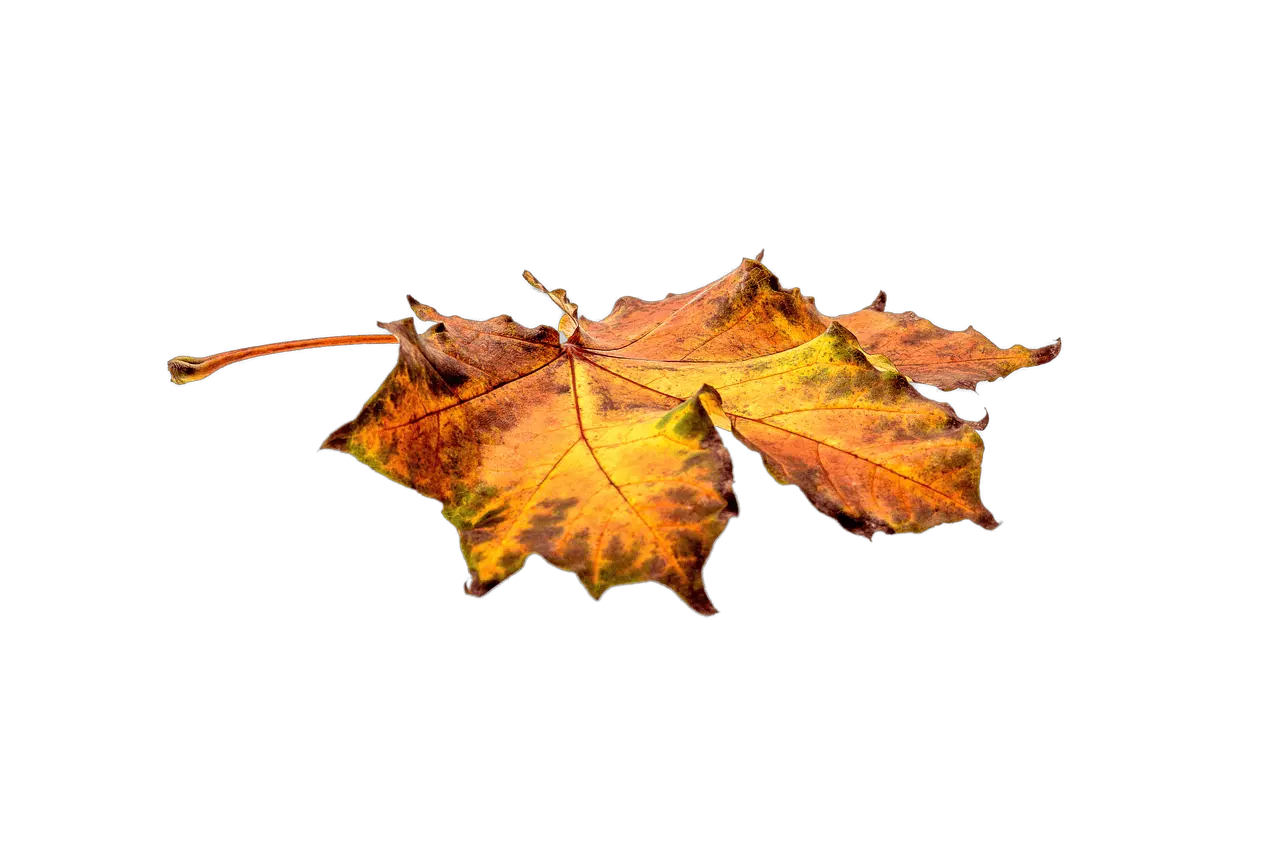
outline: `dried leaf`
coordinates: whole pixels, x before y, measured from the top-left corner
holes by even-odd
[[[856,533],[921,531],[938,524],[967,519],[989,529],[997,524],[978,496],[984,421],[965,422],[950,406],[920,396],[899,369],[906,363],[927,381],[954,388],[1052,358],[1054,351],[998,350],[977,332],[945,332],[910,314],[884,314],[883,301],[832,322],[797,290],[783,290],[758,257],[701,289],[652,302],[624,297],[603,321],[582,318],[564,290],[549,290],[528,272],[525,279],[562,309],[560,329],[523,327],[505,315],[481,322],[443,315],[410,297],[413,314],[430,326],[419,335],[411,318],[382,326],[400,346],[397,366],[355,419],[334,432],[323,446],[348,452],[386,476],[442,502],[445,516],[458,528],[471,579],[466,591],[480,596],[517,571],[533,552],[577,575],[595,598],[610,586],[649,580],[665,584],[698,612],[715,612],[703,587],[702,568],[714,541],[737,511],[730,461],[714,427],[725,427],[760,455],[777,481],[797,484],[816,507]],[[169,362],[174,382],[197,380],[230,363],[264,353],[328,344],[318,339]],[[846,322],[894,353],[889,357],[859,339]],[[353,336],[328,343],[370,343],[372,336]]]

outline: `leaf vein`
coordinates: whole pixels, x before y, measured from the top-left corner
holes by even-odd
[[[583,441],[597,467],[605,478],[614,488],[625,503],[648,530],[656,545],[684,580],[688,580],[687,574],[666,545],[635,506],[631,502],[613,480],[600,462],[587,436],[582,424],[577,385],[576,365],[571,354],[570,358],[571,372],[571,386],[573,390],[575,412],[578,417],[579,426]]]
[[[512,520],[502,538],[501,544],[505,545],[509,539],[511,531],[515,529],[518,523],[524,516],[532,504],[538,493],[558,467],[569,454],[583,439],[576,439],[560,456],[533,489],[530,495],[517,514]]]
[[[484,397],[498,389],[530,377],[536,374],[559,361],[564,355],[563,351],[561,354],[527,373],[497,384],[474,396],[464,399],[459,398],[458,402],[425,413],[407,422],[389,427],[381,427],[379,431],[389,431],[404,428],[420,422],[431,416],[453,409]]]
[[[816,443],[852,457],[875,467],[889,472],[900,478],[921,488],[934,493],[946,500],[967,510],[970,509],[965,503],[918,480],[861,455],[805,434],[762,420],[741,415],[731,415],[736,419],[746,420],[770,428],[785,432]]]

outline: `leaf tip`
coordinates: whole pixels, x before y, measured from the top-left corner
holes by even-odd
[[[681,443],[696,443],[714,432],[717,426],[717,421],[724,423],[728,422],[724,414],[720,394],[712,387],[704,383],[700,388],[686,399],[674,407],[656,422],[656,428],[662,433]]]
[[[873,301],[863,310],[869,310],[879,312],[883,312],[887,303],[887,296],[885,291],[881,290]]]
[[[464,593],[470,596],[479,598],[488,593],[496,584],[486,584],[481,582],[478,577],[474,573],[468,581],[464,583],[463,588]]]
[[[763,263],[764,251],[763,249],[753,257],[743,257],[741,262],[738,266],[729,276],[736,276],[736,290],[745,293],[755,293],[760,291],[764,288],[774,291],[780,290],[777,277]]]
[[[714,616],[718,611],[708,597],[703,587],[699,586],[686,592],[678,592],[682,600],[694,611],[704,616]]]
[[[696,400],[712,421],[714,427],[729,429],[729,420],[724,411],[722,398],[718,390],[708,384],[704,383],[688,400]]]
[[[354,431],[354,425],[351,423],[347,423],[337,429],[327,437],[320,447],[319,450],[329,449],[344,452],[348,452],[349,441]]]
[[[1031,355],[1033,364],[1038,365],[1044,364],[1056,358],[1060,352],[1062,343],[1061,338],[1057,338],[1053,343],[1037,349],[1032,350]]]
[[[862,345],[855,334],[837,320],[832,320],[819,338],[836,345],[842,350],[851,347],[856,350],[861,357],[865,359],[865,354],[862,349]]]
[[[412,312],[420,321],[432,323],[441,321],[445,318],[438,311],[429,305],[419,301],[411,295],[405,295]]]
[[[984,410],[984,417],[978,421],[973,423],[974,430],[980,431],[984,430],[989,424],[990,419],[989,410]]]
[[[708,398],[713,402],[718,405],[722,402],[720,394],[717,389],[705,382],[688,398],[703,400],[704,397]]]

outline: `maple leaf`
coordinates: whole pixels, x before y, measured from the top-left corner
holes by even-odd
[[[411,318],[382,325],[391,335],[314,339],[169,362],[174,382],[197,380],[229,363],[269,352],[339,343],[399,342],[398,364],[355,419],[334,432],[322,446],[347,452],[383,474],[442,502],[445,516],[458,528],[471,578],[466,591],[480,596],[520,569],[533,552],[576,574],[595,598],[614,585],[652,580],[668,586],[699,613],[715,612],[702,583],[702,567],[714,541],[737,510],[730,461],[714,427],[724,427],[760,454],[775,480],[798,485],[815,506],[855,533],[922,531],[937,524],[967,519],[989,529],[997,524],[978,496],[984,421],[966,422],[948,405],[920,396],[890,358],[868,351],[840,319],[872,329],[883,303],[833,321],[797,290],[783,290],[758,257],[708,286],[651,303],[624,296],[602,322],[586,320],[563,290],[549,290],[527,271],[524,277],[562,310],[559,330],[523,327],[505,315],[481,322],[445,315],[409,297],[415,317],[432,325],[418,335]],[[976,376],[955,353],[983,352],[977,333],[897,334],[914,323],[889,321],[877,333],[939,382],[962,384]]]

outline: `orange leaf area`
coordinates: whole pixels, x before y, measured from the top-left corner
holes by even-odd
[[[626,296],[617,301],[611,313],[599,322],[580,319],[583,344],[595,350],[626,358],[703,362],[732,361],[775,353],[810,341],[824,331],[831,321],[816,310],[812,297],[804,297],[797,289],[781,290],[776,278],[761,262],[746,259],[731,273],[693,292],[671,295],[652,303]]]
[[[857,312],[836,317],[836,321],[855,334],[867,349],[885,357],[914,381],[935,386],[943,390],[974,389],[978,382],[1002,378],[1021,368],[1044,364],[1057,356],[1061,347],[1060,340],[1033,350],[1019,344],[1003,350],[971,326],[962,331],[952,331],[941,328],[911,312],[900,313],[884,312],[885,295],[882,291],[871,305]]]
[[[726,428],[761,457],[775,480],[797,485],[817,508],[858,534],[913,532],[966,518],[987,529],[997,525],[979,496],[983,422],[964,421],[950,406],[921,396],[907,378],[948,388],[967,387],[1055,357],[1058,347],[999,349],[980,333],[944,331],[914,315],[883,312],[883,296],[865,310],[831,319],[796,289],[784,290],[758,257],[701,289],[651,302],[624,297],[601,322],[582,318],[564,290],[549,290],[528,272],[524,277],[563,312],[558,328],[521,326],[505,315],[481,322],[446,316],[410,298],[414,316],[430,325],[418,334],[412,317],[382,326],[400,347],[396,367],[354,420],[335,431],[323,446],[344,451],[392,479],[442,502],[445,517],[458,528],[471,579],[465,590],[481,596],[519,570],[532,553],[576,575],[594,598],[615,585],[652,581],[666,585],[698,613],[715,613],[703,585],[702,569],[714,542],[737,511],[730,458],[716,427]],[[309,341],[236,351],[207,359],[178,358],[169,364],[175,381],[193,381],[228,363],[268,352],[325,344]],[[374,342],[366,336],[330,340],[341,343]]]

